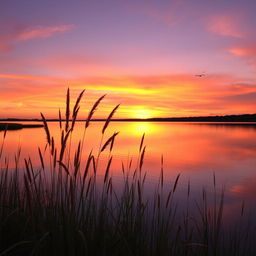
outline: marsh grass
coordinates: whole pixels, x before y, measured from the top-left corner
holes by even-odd
[[[90,152],[85,160],[83,157],[84,153],[84,146],[89,147],[86,143],[86,130],[90,128],[90,122],[97,108],[105,96],[99,98],[90,111],[84,125],[83,136],[76,146],[71,140],[84,91],[80,92],[72,112],[70,108],[70,93],[68,89],[66,99],[66,110],[64,124],[59,110],[60,143],[52,136],[46,118],[41,114],[46,136],[46,146],[38,149],[38,156],[41,166],[36,167],[30,158],[20,159],[20,148],[15,155],[15,168],[9,169],[8,160],[3,158],[5,131],[0,145],[1,152],[0,191],[0,255],[153,255],[210,255],[216,256],[223,255],[256,255],[254,240],[255,230],[245,213],[245,206],[242,202],[240,217],[231,227],[226,227],[223,222],[223,213],[225,209],[225,189],[217,190],[215,173],[213,177],[213,189],[211,198],[204,187],[201,197],[195,201],[191,196],[191,187],[189,181],[182,202],[178,200],[176,194],[179,186],[180,174],[171,181],[166,181],[164,177],[164,159],[161,157],[160,177],[153,193],[149,196],[145,191],[147,180],[147,172],[143,170],[143,166],[146,149],[144,143],[145,135],[143,135],[139,147],[136,167],[132,169],[132,160],[126,165],[122,163],[122,182],[118,185],[119,189],[115,187],[111,173],[112,152],[118,132],[105,139],[105,133],[119,105],[112,110],[102,128],[98,152]],[[105,164],[103,177],[99,176],[99,160],[102,153],[108,151],[108,157]],[[179,208],[180,203],[185,207]],[[75,147],[74,154],[71,148]]]

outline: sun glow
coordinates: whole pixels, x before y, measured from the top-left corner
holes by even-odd
[[[133,111],[133,114],[135,118],[143,118],[141,119],[152,118],[154,116],[154,112],[148,109],[137,109]]]

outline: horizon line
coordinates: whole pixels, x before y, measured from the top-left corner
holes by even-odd
[[[217,121],[234,121],[234,119],[237,119],[237,121],[253,121],[253,120],[250,119],[255,119],[256,122],[256,113],[253,114],[241,114],[225,115],[203,116],[197,116],[175,117],[163,117],[141,118],[114,118],[110,120],[113,121],[208,121],[206,120],[211,121],[211,119]],[[0,121],[42,121],[42,119],[40,118],[0,118]],[[95,119],[91,119],[91,121],[105,121],[108,119],[106,118],[93,118]],[[46,118],[47,121],[60,121],[60,119],[56,118]],[[88,120],[86,119],[78,119],[75,121],[82,122]],[[66,119],[61,119],[61,121],[66,121]],[[70,122],[73,119],[69,119]]]

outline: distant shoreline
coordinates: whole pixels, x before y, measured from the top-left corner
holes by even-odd
[[[181,117],[159,118],[149,118],[145,119],[133,118],[125,118],[113,119],[110,121],[117,122],[223,122],[227,123],[232,122],[245,122],[243,123],[252,122],[256,122],[256,114],[245,114],[241,115],[236,115],[214,116],[208,116],[186,117]],[[0,119],[0,122],[42,122],[42,120],[40,119],[26,119],[12,118],[9,118],[5,119]],[[103,122],[107,120],[105,119],[92,119],[91,121],[97,122]],[[60,120],[58,119],[47,119],[47,121],[51,122],[55,122]],[[81,119],[76,121],[81,122],[86,121],[85,119],[81,120]],[[66,119],[61,120],[64,122],[65,120]]]
[[[25,128],[34,128],[43,127],[43,125],[39,124],[26,124],[26,125],[18,123],[0,123],[0,131],[9,130],[19,130]]]

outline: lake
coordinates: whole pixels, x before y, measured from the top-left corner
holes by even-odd
[[[157,122],[111,122],[102,141],[103,144],[114,132],[118,132],[113,150],[113,160],[110,170],[118,185],[122,175],[122,162],[125,168],[131,163],[131,169],[137,168],[138,160],[138,153],[142,136],[145,132],[144,144],[146,148],[143,170],[147,172],[147,192],[151,192],[158,181],[161,169],[161,159],[163,155],[164,181],[173,184],[177,174],[181,174],[178,187],[178,198],[182,201],[182,192],[186,191],[188,182],[190,182],[192,194],[197,198],[201,193],[203,187],[208,191],[212,191],[213,185],[213,174],[215,174],[217,187],[219,191],[225,186],[225,195],[226,215],[230,217],[232,213],[241,207],[241,203],[244,199],[247,208],[251,208],[255,204],[256,184],[256,123],[243,124],[239,123],[179,123]],[[46,136],[43,128],[34,128],[7,132],[4,144],[4,154],[9,160],[9,166],[14,168],[14,155],[21,146],[21,160],[19,164],[23,165],[23,158],[30,157],[34,166],[41,166],[38,154],[38,146],[43,151],[46,144]],[[86,132],[83,157],[87,157],[91,149],[97,156],[101,139],[101,130],[104,124],[103,122],[92,122]],[[84,122],[77,122],[71,141],[72,148],[77,148],[79,139],[83,138]],[[109,156],[109,152],[107,148],[99,158],[99,176],[103,176]],[[49,128],[57,143],[60,138],[59,122],[49,122]],[[1,159],[3,165],[4,157]]]

